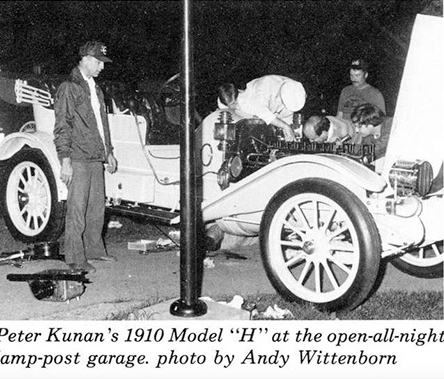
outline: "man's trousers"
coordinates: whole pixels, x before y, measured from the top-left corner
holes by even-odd
[[[67,210],[65,222],[65,235],[64,246],[65,262],[68,264],[79,264],[83,263],[88,259],[97,258],[106,255],[106,252],[102,236],[104,222],[105,204],[104,167],[102,162],[86,162],[72,161],[73,177],[71,182],[68,187]]]

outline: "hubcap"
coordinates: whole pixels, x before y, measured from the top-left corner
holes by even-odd
[[[303,249],[305,253],[310,255],[314,253],[316,249],[314,242],[315,241],[306,241],[305,243],[304,241]]]
[[[37,235],[43,231],[47,225],[51,212],[51,195],[49,183],[43,170],[36,164],[30,161],[23,161],[16,166],[12,171],[8,180],[6,193],[9,216],[14,225],[23,235],[31,237]]]
[[[337,299],[348,290],[355,280],[359,264],[359,243],[356,230],[352,222],[339,205],[328,197],[313,193],[303,193],[290,198],[280,206],[276,212],[269,230],[269,242],[272,253],[270,257],[271,263],[279,273],[279,277],[291,291],[301,298],[314,303],[322,303]]]

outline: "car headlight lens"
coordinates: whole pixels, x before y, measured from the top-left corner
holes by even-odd
[[[237,178],[241,174],[243,166],[241,158],[237,155],[235,155],[228,160],[228,165],[230,173],[233,178]]]
[[[218,184],[222,190],[228,188],[230,180],[230,174],[229,169],[226,160],[221,166],[217,174],[217,180]]]
[[[243,166],[241,158],[239,156],[235,155],[224,161],[219,170],[217,176],[217,181],[221,189],[226,189],[229,185],[230,182],[237,178],[241,174]]]

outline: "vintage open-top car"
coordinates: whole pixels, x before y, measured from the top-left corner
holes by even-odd
[[[443,229],[441,224],[443,187],[441,146],[443,130],[440,108],[443,91],[442,55],[435,53],[441,46],[438,40],[443,30],[442,18],[418,15],[413,31],[386,157],[375,161],[372,146],[316,144],[302,141],[287,143],[272,126],[227,109],[217,109],[199,124],[195,132],[196,177],[197,195],[204,224],[208,234],[209,248],[217,248],[224,236],[259,237],[261,254],[266,272],[275,289],[283,296],[291,300],[310,303],[325,311],[345,311],[355,308],[368,297],[376,282],[382,259],[390,259],[397,268],[413,276],[434,278],[443,276]],[[128,214],[142,215],[156,222],[175,224],[180,223],[180,188],[179,103],[173,93],[161,91],[154,98],[139,96],[136,102],[119,102],[111,97],[109,120],[112,139],[119,165],[117,174],[105,174],[108,210]],[[20,131],[6,136],[0,143],[0,156],[2,175],[0,199],[6,224],[14,238],[30,243],[57,240],[62,233],[67,189],[59,178],[60,166],[53,142],[54,115],[51,92],[17,81],[16,90],[19,101],[33,102],[35,122],[24,125]],[[163,89],[172,87],[173,77]]]

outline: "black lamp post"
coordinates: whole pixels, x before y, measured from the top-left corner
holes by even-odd
[[[192,40],[192,11],[191,0],[183,0],[183,26],[181,84],[181,128],[180,151],[180,202],[181,206],[180,243],[180,298],[171,304],[170,311],[171,315],[186,317],[194,317],[206,314],[207,310],[207,304],[198,298],[198,266],[197,246],[196,207],[194,141],[195,120],[193,51]]]

